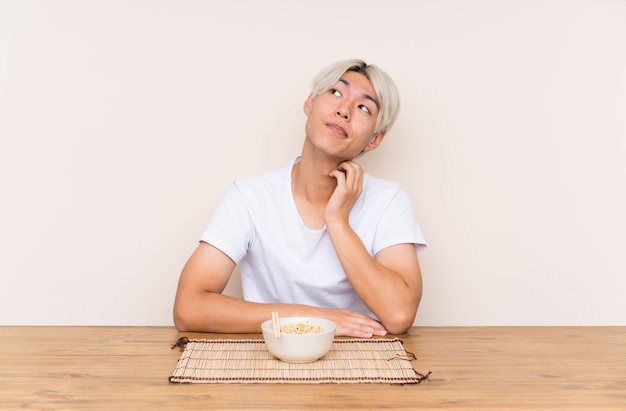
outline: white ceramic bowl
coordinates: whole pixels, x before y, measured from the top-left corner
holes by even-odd
[[[318,325],[324,328],[323,332],[304,334],[281,333],[280,338],[275,337],[272,320],[265,321],[261,326],[264,339],[266,345],[271,354],[283,361],[293,363],[306,363],[316,361],[325,355],[331,348],[336,328],[336,324],[329,320],[312,317],[285,317],[279,319],[280,326],[291,324],[307,323],[311,325]]]

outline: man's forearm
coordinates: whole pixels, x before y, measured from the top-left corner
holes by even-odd
[[[176,328],[182,331],[212,332],[223,333],[258,333],[262,322],[271,318],[271,312],[277,308],[273,305],[250,302],[218,293],[203,292],[194,296],[188,296],[182,301],[177,301],[174,312],[174,320]]]

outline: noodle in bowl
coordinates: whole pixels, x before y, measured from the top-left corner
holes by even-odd
[[[280,328],[281,333],[290,334],[310,334],[319,333],[324,331],[324,327],[320,325],[312,325],[308,321],[305,323],[293,323],[282,325]]]
[[[261,326],[264,339],[266,345],[271,354],[282,361],[293,363],[306,363],[315,361],[327,354],[331,347],[334,337],[336,326],[332,321],[324,319],[312,317],[285,317],[279,319],[281,333],[278,339],[275,335],[272,320],[265,321]]]

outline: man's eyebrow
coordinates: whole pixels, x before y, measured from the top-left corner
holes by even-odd
[[[381,109],[380,108],[378,101],[373,97],[366,93],[364,93],[363,96],[366,99],[371,101],[376,105],[377,109]],[[348,88],[349,88],[351,84],[346,80],[342,78],[341,77],[338,81],[342,83]]]

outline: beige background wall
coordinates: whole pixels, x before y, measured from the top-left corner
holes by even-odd
[[[416,324],[426,325],[626,324],[626,214],[626,1],[464,1],[331,1],[299,2],[287,0],[183,1],[146,0],[0,1],[0,324],[95,324],[170,325],[172,303],[178,275],[224,190],[237,178],[280,166],[299,152],[303,136],[303,104],[312,76],[329,62],[358,56],[384,67],[397,81],[404,100],[399,122],[380,149],[361,161],[373,175],[399,181],[410,195],[430,245],[421,255],[426,290]],[[237,283],[228,292],[237,293]]]

